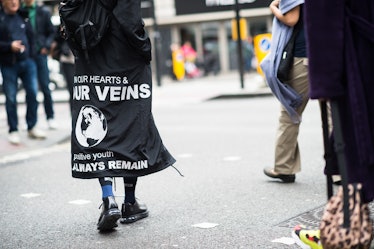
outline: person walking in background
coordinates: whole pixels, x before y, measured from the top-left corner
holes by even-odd
[[[220,69],[220,65],[218,47],[212,42],[206,42],[204,45],[204,52],[203,56],[204,56],[203,64],[204,72],[204,76],[208,76],[211,72],[215,75],[219,74]]]
[[[20,4],[19,0],[1,0],[3,10],[0,13],[0,66],[3,79],[3,89],[6,99],[6,109],[9,128],[9,135],[8,139],[10,143],[18,145],[21,141],[18,129],[17,97],[18,85],[18,77],[22,80],[23,86],[26,92],[26,106],[27,104],[26,120],[29,137],[35,139],[43,139],[47,136],[44,132],[36,128],[37,120],[37,110],[38,106],[37,95],[37,74],[35,62],[32,58],[34,53],[33,33],[28,19],[28,15],[20,9]]]
[[[49,89],[50,80],[49,76],[48,59],[49,52],[51,44],[55,36],[55,29],[51,21],[51,15],[49,11],[44,8],[44,6],[38,6],[34,0],[23,0],[23,6],[29,13],[30,22],[32,26],[34,33],[35,44],[36,54],[35,60],[37,67],[37,74],[39,85],[44,97],[44,106],[47,122],[50,129],[57,129],[57,124],[54,119],[54,105],[50,88]]]
[[[277,133],[275,148],[275,157],[274,166],[270,167],[264,169],[264,174],[272,178],[279,179],[284,182],[291,183],[295,181],[295,174],[301,170],[301,163],[298,142],[299,127],[301,122],[301,116],[309,100],[308,91],[309,93],[308,81],[307,54],[303,23],[303,8],[304,0],[273,0],[270,5],[270,9],[274,15],[273,30],[273,43],[281,42],[277,36],[281,32],[292,32],[293,27],[299,22],[301,22],[301,30],[297,33],[294,49],[294,57],[293,66],[290,75],[290,79],[286,82],[280,82],[276,76],[277,68],[282,52],[275,50],[280,47],[283,48],[284,44],[277,45],[277,44],[272,45],[270,54],[262,61],[261,66],[265,74],[268,83],[271,89],[276,96],[282,103]],[[280,88],[286,85],[288,91],[296,96],[295,101],[287,99]]]
[[[66,82],[67,86],[66,86],[69,93],[69,97],[70,111],[72,107],[73,90],[74,72],[75,68],[74,61],[74,55],[69,47],[68,42],[63,39],[59,33],[60,32],[57,32],[54,40],[51,46],[51,50],[50,50],[52,58],[60,62],[60,69],[63,75]]]
[[[201,73],[199,69],[196,64],[197,60],[197,53],[193,47],[190,41],[185,41],[181,47],[181,49],[183,53],[185,61],[185,66],[186,76],[189,78],[196,78],[201,76]]]
[[[179,81],[183,80],[185,77],[185,61],[183,51],[182,51],[180,46],[176,43],[172,43],[170,46],[170,68],[172,78]]]
[[[73,177],[85,179],[98,178],[102,191],[102,210],[96,228],[101,231],[111,230],[117,226],[117,221],[121,218],[120,223],[131,223],[148,216],[148,208],[136,199],[135,191],[138,177],[157,172],[173,165],[176,161],[164,146],[154,121],[151,108],[152,98],[151,47],[150,39],[145,31],[141,13],[141,0],[132,1],[98,0],[106,10],[111,10],[112,18],[108,27],[98,44],[87,52],[72,45],[73,40],[69,40],[69,44],[75,55],[75,70],[72,107],[71,168]],[[114,177],[123,177],[125,197],[120,211],[115,199],[112,186]]]
[[[243,52],[244,64],[244,68],[246,72],[251,72],[251,71],[253,68],[252,63],[254,55],[253,37],[249,36],[248,39],[243,41]]]

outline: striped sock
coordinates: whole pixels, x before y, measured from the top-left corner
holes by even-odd
[[[124,203],[129,203],[134,204],[136,200],[135,195],[135,190],[137,181],[137,177],[124,177],[125,195]]]
[[[109,196],[113,196],[113,187],[112,189],[113,178],[109,177],[102,177],[104,178],[99,178],[99,180],[102,190],[102,198],[105,198]]]

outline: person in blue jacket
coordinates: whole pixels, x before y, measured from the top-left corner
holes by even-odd
[[[35,139],[43,139],[47,136],[44,132],[36,127],[38,117],[37,112],[38,105],[37,96],[38,87],[37,84],[37,75],[36,66],[33,58],[35,55],[33,34],[31,26],[28,20],[28,13],[24,11],[20,10],[20,4],[19,0],[2,0],[2,10],[0,10],[0,65],[3,81],[3,89],[6,99],[5,107],[6,109],[9,128],[9,134],[8,139],[10,143],[17,145],[21,143],[21,139],[18,128],[17,98],[18,84],[18,77],[22,80],[23,86],[26,92],[26,106],[27,104],[26,120],[29,137]]]

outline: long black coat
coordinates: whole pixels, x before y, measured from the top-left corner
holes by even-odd
[[[310,97],[315,99],[320,98],[330,99],[339,102],[344,140],[346,145],[345,150],[348,166],[348,179],[350,183],[359,182],[363,183],[365,200],[370,201],[374,199],[374,86],[373,82],[374,76],[373,64],[374,58],[374,0],[364,0],[360,1],[354,0],[343,1],[339,0],[305,0],[306,12],[306,25],[308,41],[309,72],[310,80]]]
[[[107,176],[140,176],[159,171],[173,164],[175,160],[164,146],[154,122],[151,110],[152,92],[152,77],[150,64],[151,56],[151,46],[150,41],[145,31],[141,16],[140,1],[128,1],[120,0],[113,10],[114,18],[111,23],[110,28],[99,45],[89,52],[89,62],[82,53],[76,59],[76,71],[74,81],[74,86],[72,114],[72,176],[80,178],[91,178]],[[111,0],[105,3],[112,4]]]

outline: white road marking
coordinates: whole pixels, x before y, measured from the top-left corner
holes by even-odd
[[[42,194],[36,193],[25,193],[27,194],[22,194],[19,196],[26,198],[34,198],[39,196]]]
[[[201,228],[206,229],[213,228],[219,225],[220,224],[215,223],[203,222],[204,223],[200,223],[192,225],[192,227]]]
[[[69,204],[80,205],[85,205],[91,203],[91,201],[87,200],[76,200],[72,201],[69,201]]]

